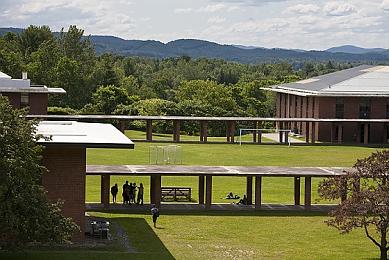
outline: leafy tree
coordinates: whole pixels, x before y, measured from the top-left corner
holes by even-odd
[[[28,61],[31,53],[32,53],[38,50],[39,46],[46,41],[52,40],[53,36],[51,31],[49,27],[45,25],[43,26],[37,26],[31,25],[27,28],[20,34],[19,39],[21,50],[22,48],[23,55],[26,61]]]
[[[333,218],[327,221],[328,225],[332,226],[338,229],[343,233],[347,233],[358,228],[363,228],[368,239],[376,245],[380,250],[380,260],[386,260],[389,248],[387,240],[388,236],[389,218],[389,150],[375,152],[367,158],[359,160],[355,163],[353,170],[348,172],[343,177],[330,178],[323,181],[319,187],[319,192],[322,197],[333,200],[343,197],[343,200],[339,206],[330,213]],[[345,195],[348,195],[346,200]]]
[[[116,110],[117,106],[121,104],[123,105],[127,105],[132,101],[127,93],[126,89],[118,87],[111,85],[108,86],[103,86],[99,87],[93,95],[92,101],[92,105],[96,108],[96,110],[105,114],[112,114]]]
[[[41,164],[41,157],[42,147],[36,144],[37,137],[34,134],[36,127],[36,122],[27,120],[23,118],[24,112],[12,108],[6,97],[0,97],[0,173],[0,247],[8,248],[30,242],[63,242],[70,239],[72,234],[77,227],[70,219],[62,216],[60,208],[61,203],[52,203],[48,201],[45,190],[41,185],[42,174],[47,171]]]

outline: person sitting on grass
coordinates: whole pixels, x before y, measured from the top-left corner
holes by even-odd
[[[238,202],[239,203],[237,204],[248,205],[248,200],[245,194],[244,197]]]
[[[153,222],[154,228],[156,228],[156,225],[157,219],[159,216],[159,209],[154,205],[156,204],[152,204],[151,207],[152,207],[151,210]]]
[[[226,199],[239,199],[240,197],[240,196],[235,194],[235,196],[231,191],[226,197]]]

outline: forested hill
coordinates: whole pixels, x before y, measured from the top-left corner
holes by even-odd
[[[221,59],[243,63],[261,63],[283,61],[298,63],[305,61],[326,61],[330,60],[338,62],[389,63],[389,51],[376,52],[354,53],[323,51],[311,51],[278,49],[254,48],[246,48],[234,45],[223,45],[208,41],[188,39],[182,39],[164,43],[152,40],[126,40],[112,36],[105,36],[91,35],[90,38],[95,48],[97,54],[108,53],[112,53],[125,56],[138,56],[156,58],[163,58],[184,56],[188,56],[194,58],[204,57]],[[17,28],[0,28],[0,36],[9,31],[16,33],[20,33],[23,29]]]

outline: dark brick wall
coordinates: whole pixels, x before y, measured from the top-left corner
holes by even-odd
[[[44,115],[47,114],[48,100],[48,94],[38,93],[30,93],[29,98],[29,106],[30,108],[29,113],[35,115],[40,114]]]
[[[51,201],[64,200],[63,213],[65,216],[70,217],[80,226],[81,232],[78,232],[74,235],[73,240],[81,240],[84,238],[85,220],[85,183],[86,161],[86,149],[83,147],[61,146],[50,146],[45,148],[43,155],[43,162],[45,166],[49,171],[48,173],[44,174],[42,181],[43,185],[48,192],[48,197]]]
[[[16,108],[20,108],[20,105],[21,97],[20,93],[2,93],[1,92],[2,96],[4,96],[8,97],[9,100],[11,105]]]

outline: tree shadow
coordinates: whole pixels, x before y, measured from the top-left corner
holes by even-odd
[[[146,258],[152,258],[157,257],[157,259],[175,259],[173,256],[156,234],[153,229],[146,221],[144,218],[126,217],[116,217],[114,216],[109,218],[110,221],[116,222],[126,231],[130,245],[135,250],[137,255],[142,255]],[[165,229],[162,227],[158,227],[155,229]]]

